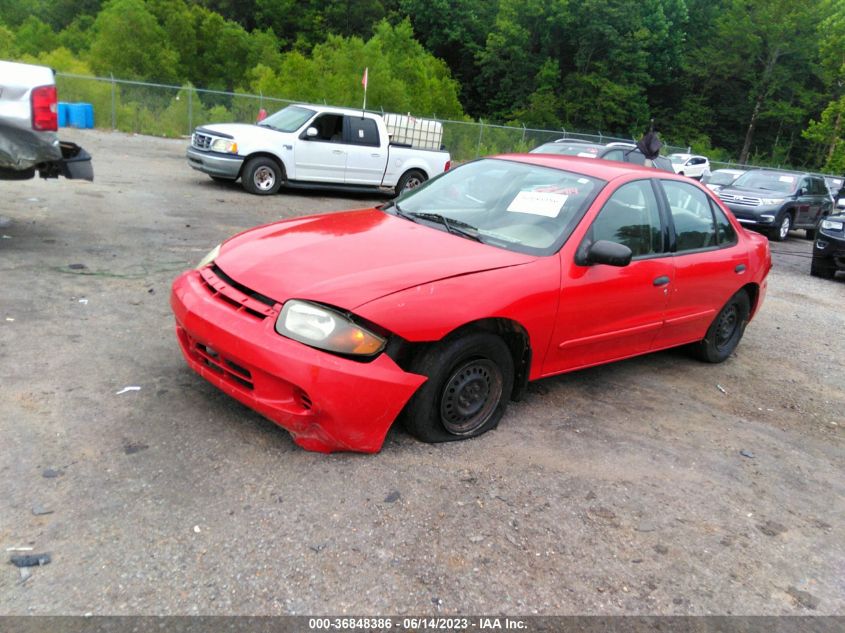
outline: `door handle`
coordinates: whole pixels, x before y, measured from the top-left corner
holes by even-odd
[[[746,269],[746,265],[744,264],[737,264],[735,268],[735,273],[739,274],[743,273]]]
[[[340,150],[333,150],[333,152],[332,153],[336,155],[341,155],[345,153],[344,151]]]
[[[374,154],[371,154],[371,157],[377,158],[380,157],[380,154],[376,153],[372,153]]]
[[[669,276],[664,275],[658,277],[653,280],[653,285],[656,286],[663,286],[669,284],[670,280]]]

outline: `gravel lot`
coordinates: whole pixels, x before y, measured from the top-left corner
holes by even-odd
[[[704,365],[675,350],[533,383],[529,397],[511,407],[499,429],[473,441],[429,447],[394,428],[380,455],[320,455],[299,450],[285,432],[221,393],[188,370],[175,343],[168,301],[169,282],[221,239],[250,226],[311,212],[370,206],[374,199],[283,193],[266,200],[214,182],[185,165],[184,142],[98,132],[66,131],[94,155],[95,183],[63,181],[0,182],[0,392],[0,546],[52,553],[52,562],[24,579],[12,564],[0,566],[0,613],[9,614],[405,614],[845,614],[845,498],[843,436],[845,421],[845,279],[825,281],[809,277],[811,243],[798,231],[775,251],[768,298],[733,358],[719,366]],[[130,384],[141,390],[115,394]]]

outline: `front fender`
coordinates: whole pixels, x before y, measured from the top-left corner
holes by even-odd
[[[356,308],[355,313],[412,342],[427,342],[440,340],[463,325],[488,318],[504,318],[520,324],[528,333],[533,356],[530,378],[538,377],[554,327],[560,292],[560,258],[556,255],[543,257],[524,264],[458,276],[416,286],[379,298]]]

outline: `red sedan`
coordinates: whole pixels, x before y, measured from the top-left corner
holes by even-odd
[[[771,261],[766,238],[746,231],[708,190],[686,178],[627,164],[534,154],[501,156],[467,163],[378,208],[297,218],[248,230],[217,247],[195,268],[175,280],[171,297],[179,343],[190,366],[213,384],[288,430],[298,445],[315,451],[378,451],[390,426],[398,416],[412,434],[427,443],[480,436],[498,424],[510,399],[519,398],[528,381],[689,343],[703,361],[720,363],[734,352],[746,326],[764,300]]]

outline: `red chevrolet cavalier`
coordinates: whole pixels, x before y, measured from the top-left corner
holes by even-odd
[[[298,218],[248,230],[213,249],[196,270],[188,271],[175,280],[171,298],[179,343],[190,367],[215,385],[288,430],[300,446],[315,451],[378,451],[391,424],[400,416],[409,432],[429,443],[481,435],[497,425],[509,400],[520,396],[528,381],[680,345],[689,345],[704,362],[721,362],[730,356],[764,298],[771,261],[766,238],[746,231],[707,189],[684,177],[621,163],[542,155],[506,155],[467,163],[378,208]]]

